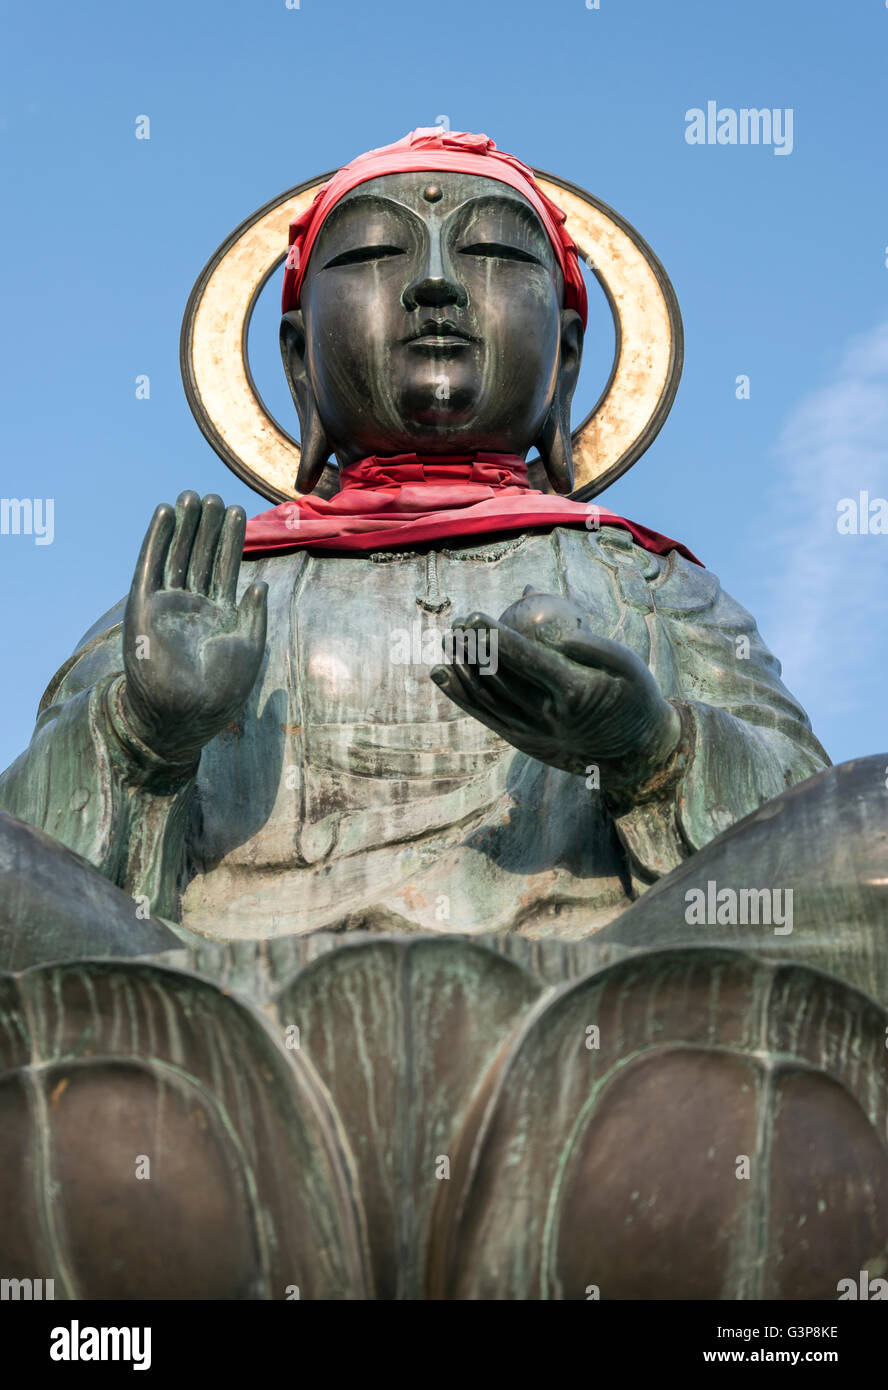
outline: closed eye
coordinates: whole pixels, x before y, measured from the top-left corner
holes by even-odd
[[[486,243],[482,242],[460,248],[460,254],[512,260],[536,264],[541,264],[538,258],[513,246],[492,242]]]
[[[324,266],[324,269],[366,262],[378,259],[405,254],[402,249],[392,245],[376,245],[360,247],[342,253],[334,258]]]

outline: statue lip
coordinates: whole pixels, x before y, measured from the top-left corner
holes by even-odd
[[[417,329],[404,340],[405,343],[431,347],[440,346],[454,346],[465,345],[478,341],[475,337],[467,332],[449,319],[438,320],[434,319],[425,319]]]

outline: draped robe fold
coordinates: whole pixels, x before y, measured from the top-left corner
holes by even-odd
[[[48,687],[30,746],[0,780],[0,806],[74,849],[154,912],[214,939],[264,938],[340,926],[583,938],[617,916],[649,885],[756,807],[830,764],[803,711],[781,682],[779,664],[763,644],[751,616],[722,590],[715,576],[674,551],[663,557],[638,547],[627,532],[606,526],[596,533],[562,527],[422,550],[351,555],[295,553],[244,562],[239,587],[263,578],[270,585],[267,649],[256,685],[241,715],[204,748],[196,776],[175,782],[158,765],[136,767],[117,737],[110,712],[122,678],[122,602],[91,629]],[[679,785],[661,800],[615,811],[595,777],[563,772],[525,756],[452,704],[429,678],[430,664],[412,661],[429,627],[444,633],[454,616],[480,609],[496,617],[528,586],[577,601],[596,632],[623,642],[648,663],[666,697],[684,702],[692,714],[693,754]]]

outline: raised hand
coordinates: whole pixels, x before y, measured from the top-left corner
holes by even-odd
[[[681,720],[676,708],[665,700],[646,664],[625,645],[593,633],[580,607],[559,596],[539,594],[528,588],[521,599],[504,612],[499,622],[479,612],[452,624],[454,631],[490,633],[486,642],[454,642],[455,661],[432,669],[431,678],[459,706],[523,752],[539,760],[575,773],[586,773],[592,764],[600,768],[601,788],[623,795],[644,786],[667,765],[680,742]],[[473,651],[488,654],[484,663],[470,659]]]
[[[246,520],[243,508],[232,506],[226,510],[219,496],[209,495],[202,501],[194,491],[179,496],[175,509],[164,503],[157,507],[143,542],[128,599],[123,626],[125,675],[121,709],[129,729],[156,755],[178,765],[196,760],[203,746],[230,721],[243,705],[256,679],[265,648],[267,585],[255,582],[236,605],[236,589],[243,548]]]

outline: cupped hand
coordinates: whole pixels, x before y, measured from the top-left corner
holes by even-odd
[[[496,621],[481,612],[454,621],[453,660],[432,670],[432,678],[455,703],[528,756],[574,773],[587,773],[592,765],[600,768],[601,787],[623,793],[643,785],[668,763],[679,742],[682,722],[676,709],[663,696],[648,666],[624,644],[595,634],[579,606],[561,596],[536,593],[530,589]],[[457,640],[461,630],[469,640]]]

